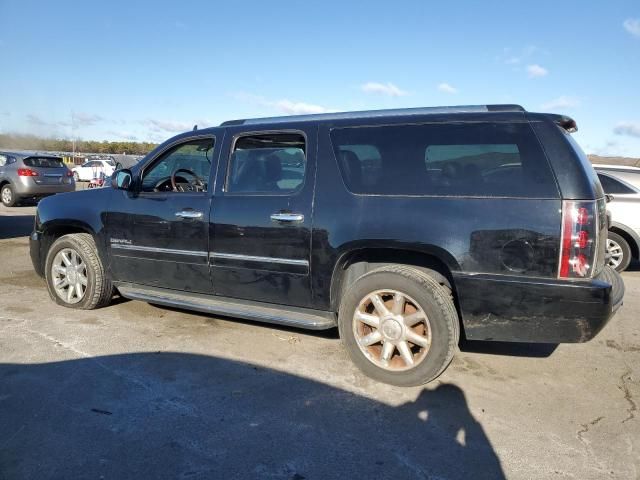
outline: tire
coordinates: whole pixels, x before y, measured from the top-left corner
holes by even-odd
[[[629,245],[625,238],[615,232],[609,231],[607,241],[607,253],[609,256],[608,265],[619,272],[626,270],[630,264],[632,255],[630,246]]]
[[[80,179],[79,175],[77,171],[74,171],[73,173],[73,177],[75,182],[79,182],[80,180]]]
[[[51,298],[60,305],[71,308],[88,310],[102,307],[109,304],[113,294],[113,286],[106,273],[98,254],[93,237],[88,234],[81,233],[62,236],[54,242],[48,251],[45,266],[45,275],[48,291]],[[85,281],[84,290],[80,296],[77,292],[77,286],[71,296],[67,295],[71,287],[56,289],[55,284],[63,282],[65,278],[76,286],[80,282]],[[66,273],[60,273],[60,270],[54,271],[54,265],[64,266]],[[73,272],[66,270],[78,263]],[[65,263],[65,257],[70,261]]]
[[[0,190],[0,197],[3,205],[7,207],[11,207],[15,206],[20,202],[16,195],[14,189],[11,184],[4,184]]]
[[[366,375],[381,382],[402,387],[422,385],[436,379],[451,362],[459,340],[460,330],[459,321],[451,290],[423,271],[413,267],[401,265],[387,265],[364,274],[349,286],[341,299],[338,321],[340,335],[353,362]],[[381,314],[372,300],[377,293],[389,315]],[[423,315],[427,317],[410,328],[405,325],[412,319]],[[399,295],[404,298],[404,302],[399,302],[397,311],[392,313],[395,298]],[[392,350],[388,361],[384,357],[385,348]],[[375,326],[375,316],[383,322]],[[424,346],[412,342],[419,339]],[[408,356],[413,364],[405,361]],[[365,343],[369,346],[362,346],[358,343]],[[378,342],[368,343],[379,338]],[[359,319],[366,318],[366,323]],[[387,342],[390,346],[384,347]]]

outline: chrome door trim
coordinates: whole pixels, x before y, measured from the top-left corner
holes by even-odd
[[[219,258],[224,259],[254,262],[260,262],[292,265],[309,266],[309,260],[303,260],[283,258],[274,257],[254,256],[237,254],[210,252],[209,256],[213,259]]]
[[[281,212],[279,213],[275,213],[270,216],[270,220],[278,222],[304,222],[304,215],[297,213],[287,213]]]
[[[208,257],[208,253],[204,251],[183,250],[163,248],[143,246],[131,245],[115,243],[111,243],[111,248],[116,249],[147,252],[160,253],[183,255],[195,256],[202,257]]]

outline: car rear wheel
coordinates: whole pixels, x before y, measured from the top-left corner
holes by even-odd
[[[92,309],[107,305],[112,298],[113,288],[100,259],[92,236],[88,234],[69,234],[61,237],[53,243],[47,255],[45,273],[49,294],[56,303],[67,307],[79,309]]]
[[[5,184],[0,190],[0,198],[3,204],[7,207],[12,207],[14,206],[19,202],[15,194],[13,187],[9,184]]]
[[[620,272],[624,271],[629,265],[631,260],[631,250],[627,241],[617,233],[609,231],[608,234],[607,243],[608,265],[617,271]]]
[[[451,362],[459,339],[459,320],[450,290],[425,272],[416,268],[402,265],[389,265],[372,271],[360,277],[348,288],[342,299],[339,314],[339,325],[340,335],[354,363],[367,375],[382,382],[399,386],[412,386],[424,384],[438,377]]]

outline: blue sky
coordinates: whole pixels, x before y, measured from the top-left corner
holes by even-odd
[[[497,103],[519,103],[529,110],[559,112],[574,116],[580,127],[576,137],[587,152],[640,157],[640,1],[539,1],[535,2],[321,1],[118,1],[93,2],[0,0],[0,115],[0,131],[92,139],[161,141],[196,124],[214,125],[231,118],[338,110]]]

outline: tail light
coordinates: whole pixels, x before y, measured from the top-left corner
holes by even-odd
[[[20,168],[16,170],[19,176],[31,177],[35,177],[40,175],[35,171],[29,168]]]
[[[73,172],[69,170],[67,170],[66,175],[67,177],[71,177],[73,176]]]
[[[597,270],[596,265],[598,254],[600,235],[598,217],[600,213],[595,201],[577,201],[569,200],[562,203],[562,224],[561,247],[559,270],[558,278],[578,279],[592,277]]]

